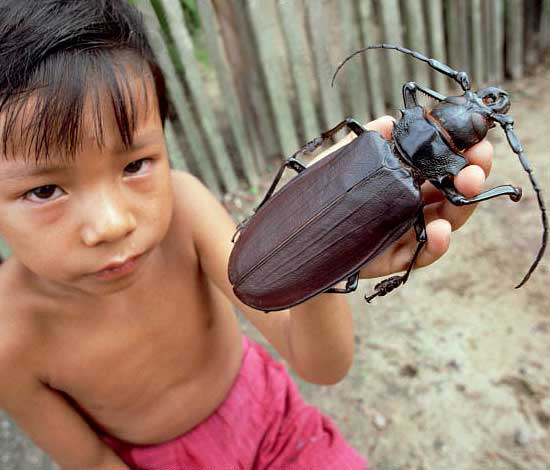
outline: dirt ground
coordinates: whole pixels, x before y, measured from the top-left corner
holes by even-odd
[[[508,183],[524,187],[524,198],[517,204],[503,198],[482,203],[469,223],[453,236],[449,253],[435,265],[415,272],[405,287],[367,306],[362,297],[373,288],[375,280],[361,281],[357,292],[348,297],[354,307],[356,358],[350,374],[337,386],[321,387],[297,381],[306,398],[333,418],[349,441],[369,459],[371,470],[430,470],[550,470],[550,253],[546,255],[537,271],[523,289],[514,289],[534,258],[541,241],[541,222],[537,202],[526,175],[499,130],[493,130],[491,139],[495,146],[493,170],[488,183],[492,186]],[[534,76],[515,83],[511,89],[516,130],[550,206],[550,72],[547,68]],[[5,470],[45,470],[52,467],[48,461],[0,411],[0,469]],[[243,323],[248,334],[259,339],[257,334]]]

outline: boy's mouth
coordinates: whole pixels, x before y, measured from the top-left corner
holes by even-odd
[[[134,256],[129,257],[124,260],[110,263],[110,264],[100,270],[93,273],[94,276],[102,280],[110,280],[126,276],[133,272],[138,266],[140,260],[144,253],[142,253]]]

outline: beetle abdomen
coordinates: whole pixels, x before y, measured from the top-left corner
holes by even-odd
[[[388,142],[375,132],[366,132],[350,143],[299,174],[270,199],[250,220],[239,236],[232,253],[229,265],[229,276],[236,294],[244,303],[261,310],[280,310],[296,304],[332,286],[336,280],[344,279],[379,254],[411,226],[422,203],[419,189],[408,171],[402,167],[389,146]]]

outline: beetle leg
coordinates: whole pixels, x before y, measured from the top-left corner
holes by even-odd
[[[535,260],[522,280],[515,288],[521,287],[529,278],[542,258],[546,248],[548,237],[548,225],[544,200],[542,196],[542,192],[535,178],[529,163],[524,155],[522,146],[513,128],[514,121],[512,117],[502,114],[494,114],[490,117],[500,124],[506,135],[509,144],[512,150],[518,157],[523,168],[527,173],[533,188],[536,194],[541,215],[543,229],[542,242]]]
[[[258,206],[254,211],[255,212],[272,196],[286,168],[290,168],[299,173],[307,168],[297,158],[298,156],[310,153],[312,152],[324,144],[327,140],[331,138],[344,127],[358,135],[366,131],[359,122],[351,118],[347,118],[331,129],[323,133],[318,137],[310,141],[302,147],[286,160],[279,170],[265,196]]]
[[[450,179],[446,178],[440,182],[433,180],[429,180],[433,185],[442,191],[447,199],[453,204],[459,206],[467,205],[476,203],[497,197],[508,195],[512,201],[517,202],[521,199],[522,191],[520,187],[515,187],[511,185],[504,185],[498,186],[483,192],[471,198],[468,198],[459,192],[454,186],[453,182]]]
[[[359,272],[357,272],[348,277],[346,284],[344,288],[330,288],[323,292],[328,293],[332,293],[345,294],[353,292],[357,289],[358,285],[359,276]]]
[[[412,258],[404,275],[398,276],[393,276],[382,281],[375,286],[375,292],[369,296],[365,296],[365,300],[370,303],[372,299],[378,296],[383,296],[394,290],[396,288],[402,285],[407,281],[421,250],[427,242],[427,238],[426,227],[423,212],[421,209],[414,224],[416,234],[417,246]]]
[[[403,85],[402,91],[404,103],[406,108],[410,108],[414,107],[418,105],[416,96],[416,92],[419,91],[434,99],[438,101],[443,101],[447,98],[445,96],[429,88],[415,82],[409,82]]]
[[[351,118],[346,118],[334,127],[323,133],[318,137],[310,141],[302,147],[286,160],[280,168],[263,199],[253,211],[255,213],[271,198],[286,168],[290,168],[299,173],[307,168],[297,158],[298,156],[310,153],[324,144],[328,140],[345,127],[350,131],[357,135],[361,134],[367,130],[357,121]],[[239,232],[244,228],[250,217],[248,217],[239,223],[235,232],[232,238],[232,242],[234,242]]]

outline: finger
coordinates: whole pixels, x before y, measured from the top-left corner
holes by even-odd
[[[377,119],[368,123],[365,127],[369,130],[375,131],[381,134],[387,140],[391,139],[391,132],[393,131],[395,119],[391,116],[387,115]]]
[[[411,262],[417,247],[418,243],[415,235],[415,231],[411,229],[397,242],[381,256],[377,257],[374,261],[361,270],[360,277],[365,278],[378,277],[406,270]],[[427,241],[420,253],[414,267],[421,267],[429,265],[441,257],[448,249],[450,242],[451,227],[448,221],[439,219],[426,224]]]
[[[489,174],[492,166],[493,150],[493,146],[486,138],[480,142],[469,149],[465,153],[465,155],[468,160],[470,164],[476,165],[482,168],[484,172],[486,178]]]
[[[420,253],[416,263],[414,267],[422,267],[431,264],[440,258],[448,250],[450,243],[451,230],[451,225],[447,220],[439,219],[428,223],[426,226],[427,240],[426,244]]]
[[[447,220],[438,219],[426,224],[426,233],[427,241],[416,260],[415,267],[419,268],[427,266],[440,258],[446,252],[449,247],[451,236],[451,225]],[[411,262],[418,245],[414,231],[407,233],[407,234],[398,244],[391,259],[388,272],[397,272],[406,270]]]
[[[444,199],[443,201],[432,204],[425,207],[425,216],[427,220],[445,219],[451,224],[453,231],[459,228],[466,222],[473,212],[476,206],[475,204],[464,206],[456,206]],[[470,165],[462,170],[455,179],[455,185],[458,190],[467,197],[473,197],[481,192],[485,181],[485,175],[483,170],[476,165]]]

